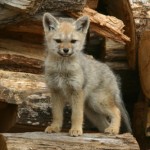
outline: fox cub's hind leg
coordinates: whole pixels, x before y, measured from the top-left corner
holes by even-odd
[[[53,120],[50,126],[48,126],[45,130],[45,132],[49,133],[56,132],[60,132],[61,128],[62,128],[63,120],[63,115],[64,101],[62,99],[61,95],[60,95],[57,93],[51,92],[52,102],[52,108],[53,106],[52,112],[53,116]]]
[[[103,103],[101,103],[101,109],[103,113],[107,118],[109,120],[109,124],[108,127],[106,127],[104,131],[105,133],[114,134],[119,134],[120,130],[121,120],[121,114],[120,110],[116,104],[115,99],[113,97],[115,96],[110,95],[109,96],[106,92],[107,96],[105,94],[105,98],[103,99]]]
[[[100,91],[100,92],[95,93],[90,96],[86,104],[88,107],[84,110],[86,110],[85,112],[87,116],[94,125],[98,128],[100,132],[103,132],[113,134],[119,134],[121,121],[121,114],[120,110],[116,104],[115,99],[114,101],[113,96],[104,91]]]
[[[106,113],[108,116],[109,118],[110,116],[110,123],[108,127],[106,128],[104,132],[106,133],[115,134],[119,134],[120,130],[121,117],[121,113],[119,109],[116,105],[112,105],[114,106],[111,106],[111,108],[106,109]]]

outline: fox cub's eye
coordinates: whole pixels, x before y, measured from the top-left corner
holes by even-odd
[[[77,42],[77,40],[71,40],[71,44],[72,42],[73,44]]]
[[[55,40],[57,43],[61,43],[63,42],[59,39],[55,39]]]

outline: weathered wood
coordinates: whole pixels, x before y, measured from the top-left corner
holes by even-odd
[[[17,40],[3,39],[1,37],[0,42],[0,68],[3,69],[8,70],[25,72],[34,73],[43,73],[43,62],[45,53],[44,46],[39,44],[34,44],[25,42],[21,42]]]
[[[80,149],[85,150],[95,150],[99,149],[112,150],[139,150],[139,148],[138,144],[135,139],[131,134],[113,135],[106,135],[98,133],[99,134],[84,134],[83,136],[79,137],[71,137],[66,133],[48,134],[41,132],[28,132],[26,133],[6,133],[2,134],[5,138],[8,150],[13,150],[13,149],[17,150],[24,149],[31,149],[35,150],[40,149],[40,150],[51,149],[57,149],[76,150]]]
[[[14,104],[19,104],[31,97],[41,96],[41,92],[42,92],[43,96],[47,97],[49,95],[44,81],[44,76],[42,75],[38,75],[27,73],[13,72],[0,70],[0,101],[9,103]]]
[[[79,10],[83,9],[84,5],[85,7],[86,1],[87,0],[73,0],[75,1],[71,0],[50,0],[52,1],[46,0],[18,0],[20,1],[12,0],[1,0],[0,3],[1,4],[12,9],[14,9],[27,13],[34,13],[42,9],[47,10],[47,11],[50,10],[56,10],[54,11],[58,10],[60,11],[69,10]]]
[[[150,31],[147,31],[143,32],[143,33],[141,37],[140,45],[138,53],[139,67],[140,77],[142,88],[142,89],[145,95],[149,98],[150,98]]]
[[[72,16],[77,17],[84,15],[89,16],[89,17],[91,21],[91,30],[92,30],[99,34],[104,36],[105,37],[110,38],[117,41],[125,43],[123,42],[126,41],[124,42],[129,41],[130,41],[129,37],[128,37],[122,33],[125,31],[123,29],[124,25],[122,21],[112,16],[106,16],[97,12],[97,11],[91,9],[87,7],[85,7],[82,12],[78,12],[74,13],[74,12],[67,13]]]

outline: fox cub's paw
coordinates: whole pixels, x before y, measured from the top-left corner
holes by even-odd
[[[75,136],[73,137],[81,136],[83,133],[82,129],[75,128],[71,128],[69,131],[70,136]]]
[[[105,129],[105,133],[110,134],[119,134],[119,129],[115,127],[109,127]]]
[[[56,133],[60,132],[61,128],[60,127],[55,125],[56,126],[52,125],[51,126],[47,126],[47,128],[45,130],[46,133]]]

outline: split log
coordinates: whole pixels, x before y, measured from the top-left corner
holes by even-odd
[[[17,150],[24,149],[38,149],[42,150],[49,149],[60,149],[75,150],[79,149],[86,150],[95,150],[99,149],[112,150],[131,150],[129,149],[135,150],[139,150],[139,148],[138,144],[135,139],[131,134],[113,135],[95,134],[84,134],[83,136],[79,137],[71,137],[66,133],[48,134],[41,132],[28,132],[26,133],[7,133],[1,134],[4,136],[5,140],[8,150],[12,150],[13,149]]]
[[[110,38],[117,41],[125,43],[123,42],[126,41],[130,41],[130,38],[123,34],[124,30],[123,29],[124,25],[122,21],[112,16],[106,16],[97,12],[96,11],[91,9],[87,7],[85,7],[82,12],[75,12],[77,13],[72,12],[68,13],[70,15],[74,17],[79,17],[85,15],[85,16],[89,16],[89,17],[91,21],[91,30],[92,30],[99,34],[104,36],[105,37]]]

